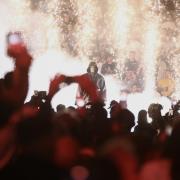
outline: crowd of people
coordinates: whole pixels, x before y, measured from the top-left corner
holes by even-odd
[[[160,115],[163,107],[159,104],[151,104],[147,110],[141,110],[138,115],[138,120],[136,126],[134,114],[119,102],[113,101],[110,106],[110,117],[107,116],[107,111],[104,106],[104,100],[90,77],[86,74],[79,76],[74,76],[58,75],[50,82],[47,94],[43,92],[36,92],[28,103],[24,103],[28,90],[29,79],[28,75],[33,59],[26,48],[23,44],[8,45],[8,55],[13,59],[15,66],[13,71],[7,73],[4,77],[0,79],[0,175],[0,179],[4,180],[15,179],[23,179],[34,180],[38,179],[87,180],[157,180],[161,179],[166,180],[180,180],[180,157],[179,153],[180,149],[180,125],[179,118],[180,102],[173,106],[171,111],[164,116]],[[51,107],[51,101],[55,94],[61,90],[59,85],[62,83],[70,84],[77,83],[80,87],[89,97],[88,103],[81,107],[66,107],[62,104],[58,105],[56,111]],[[87,73],[92,73],[97,71],[95,64],[91,63]],[[152,122],[148,122],[147,117],[147,113],[151,118]],[[134,126],[134,132],[131,131]]]

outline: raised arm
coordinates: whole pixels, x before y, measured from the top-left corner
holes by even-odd
[[[6,101],[6,102],[15,104],[16,106],[19,105],[23,104],[27,94],[28,90],[28,75],[30,66],[32,61],[32,57],[31,56],[28,52],[24,44],[18,44],[16,45],[9,45],[7,52],[9,56],[13,58],[15,66],[15,68],[13,72],[12,71],[11,83],[10,87],[7,87],[2,84],[1,88],[0,99],[2,101]]]

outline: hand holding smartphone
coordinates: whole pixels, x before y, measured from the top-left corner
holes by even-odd
[[[15,60],[15,65],[20,68],[26,70],[28,70],[30,66],[32,61],[32,57],[29,53],[27,48],[24,42],[24,39],[22,33],[19,31],[15,31],[17,32],[9,32],[6,37],[7,49],[7,55]]]

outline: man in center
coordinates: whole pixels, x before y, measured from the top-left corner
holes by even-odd
[[[104,101],[106,100],[106,88],[105,81],[104,77],[100,74],[98,72],[98,68],[96,63],[94,62],[90,62],[88,67],[87,69],[87,73],[85,75],[91,79],[89,80],[92,80],[96,86],[97,88],[97,93],[99,93],[99,94]],[[78,102],[83,101],[83,104],[86,105],[86,104],[91,102],[89,95],[83,90],[82,89],[79,85],[78,88],[76,98],[76,103],[78,106]]]

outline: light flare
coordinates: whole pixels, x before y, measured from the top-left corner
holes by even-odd
[[[155,96],[156,88],[155,84],[156,80],[155,74],[156,72],[156,62],[158,50],[158,46],[159,38],[158,40],[159,35],[158,26],[158,20],[155,20],[155,19],[147,25],[147,31],[145,40],[144,57],[145,75],[145,90],[144,90],[148,97],[149,96],[151,98]]]
[[[122,49],[126,47],[127,46],[128,32],[130,27],[130,23],[132,19],[133,10],[132,8],[130,9],[126,0],[119,1],[117,0],[115,2],[111,4],[112,10],[111,14],[112,16],[112,23],[110,27],[114,33],[114,35],[115,45],[119,47],[118,48]]]
[[[85,0],[78,0],[76,3],[77,8],[78,20],[78,21],[75,32],[75,36],[78,42],[79,56],[82,58],[89,57],[92,53],[93,45],[93,41],[95,38],[96,31],[96,27],[97,15],[99,15],[99,11],[96,4],[96,1],[89,0],[83,1]]]

